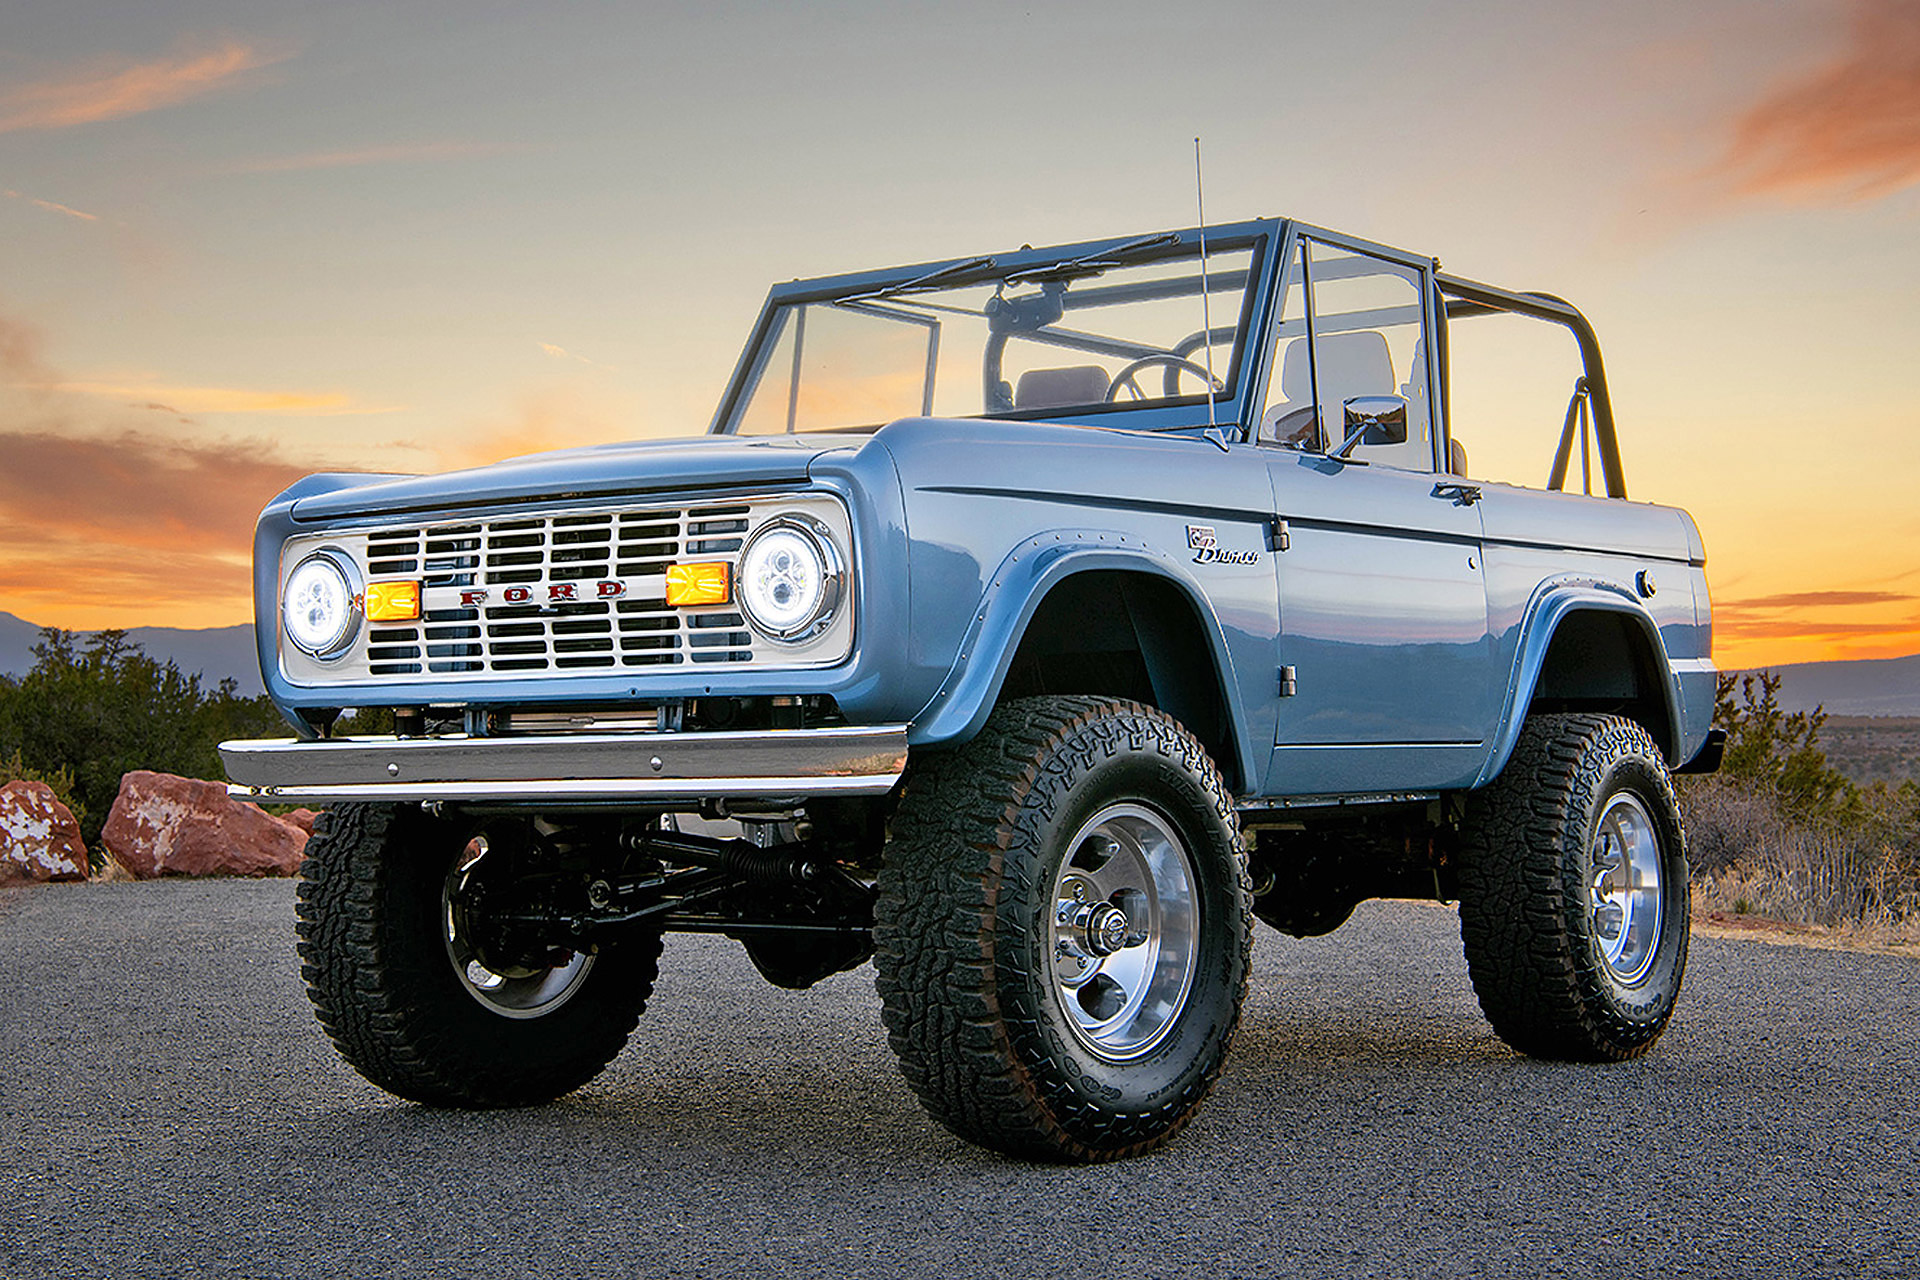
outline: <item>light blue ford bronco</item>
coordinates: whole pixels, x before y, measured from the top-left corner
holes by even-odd
[[[621,1050],[651,992],[666,930],[728,935],[770,981],[798,989],[873,959],[890,1039],[908,1082],[937,1121],[966,1138],[1017,1156],[1085,1162],[1146,1152],[1179,1132],[1210,1089],[1238,1025],[1254,918],[1295,936],[1328,932],[1369,896],[1456,899],[1473,985],[1497,1033],[1529,1055],[1611,1061],[1647,1051],[1681,990],[1690,912],[1685,844],[1670,774],[1718,764],[1704,546],[1684,511],[1628,502],[1599,345],[1572,305],[1458,279],[1421,257],[1281,219],[932,262],[774,287],[704,436],[560,451],[440,476],[314,475],[273,499],[258,522],[255,561],[259,654],[267,686],[298,736],[222,747],[236,795],[326,805],[299,888],[300,955],[317,1016],[349,1063],[385,1090],[435,1106],[537,1104],[587,1083]],[[1449,396],[1449,337],[1493,314],[1562,327],[1582,365],[1567,412],[1541,431],[1543,488],[1470,476]],[[1592,490],[1565,492],[1575,457]]]

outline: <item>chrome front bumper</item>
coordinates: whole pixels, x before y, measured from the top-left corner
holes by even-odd
[[[724,798],[794,798],[884,794],[900,779],[907,759],[907,726],[887,726],[741,732],[623,733],[477,738],[460,735],[406,738],[383,736],[310,741],[291,739],[229,741],[219,746],[233,797],[261,801],[423,800],[571,804],[687,802]]]

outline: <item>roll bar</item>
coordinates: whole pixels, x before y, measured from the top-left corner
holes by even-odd
[[[1438,272],[1433,277],[1442,295],[1447,319],[1502,313],[1514,313],[1565,325],[1572,333],[1578,345],[1585,369],[1585,388],[1590,404],[1594,434],[1608,497],[1626,499],[1627,493],[1610,396],[1597,335],[1582,313],[1565,300],[1542,292],[1514,292]],[[1557,452],[1550,487],[1561,488],[1575,428],[1575,415],[1569,414]]]

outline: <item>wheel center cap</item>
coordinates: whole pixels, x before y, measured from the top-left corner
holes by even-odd
[[[1114,954],[1126,946],[1131,930],[1126,911],[1109,902],[1096,905],[1087,914],[1083,929],[1086,948],[1094,955],[1105,956]]]

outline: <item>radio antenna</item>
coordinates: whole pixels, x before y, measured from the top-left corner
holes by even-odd
[[[1207,373],[1207,402],[1209,431],[1216,430],[1215,389],[1217,385],[1213,369],[1206,236],[1206,228],[1201,161],[1201,139],[1196,135],[1195,145],[1196,194],[1199,218],[1199,242],[1203,313],[1202,345]]]

